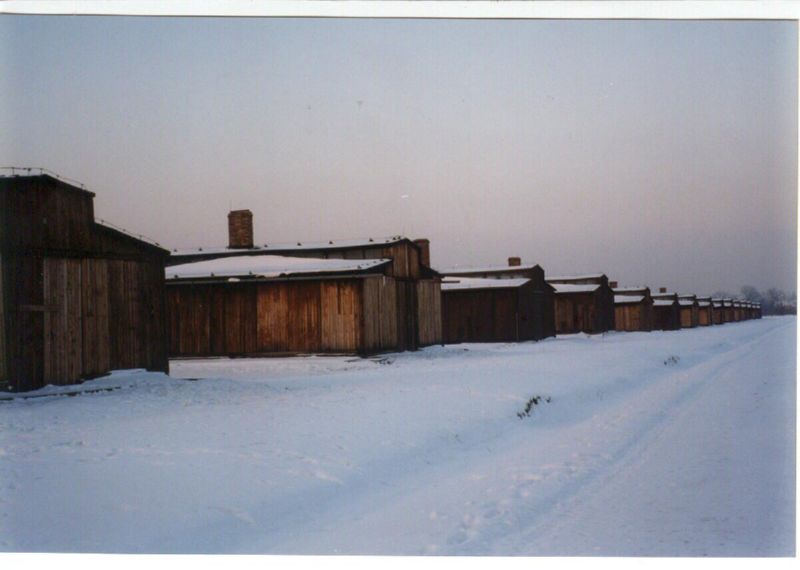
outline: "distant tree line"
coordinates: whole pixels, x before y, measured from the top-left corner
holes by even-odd
[[[713,298],[742,298],[749,301],[760,303],[762,308],[762,314],[767,315],[775,315],[796,314],[796,292],[788,293],[782,290],[775,288],[771,288],[763,292],[752,286],[747,285],[742,287],[738,295],[723,291],[714,292]]]

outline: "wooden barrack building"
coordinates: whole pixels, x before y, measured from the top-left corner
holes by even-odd
[[[677,293],[668,292],[665,287],[661,287],[658,294],[652,294],[654,305],[654,315],[655,319],[654,328],[658,330],[677,330],[681,328],[680,313],[680,306]]]
[[[618,288],[616,282],[610,282],[614,293],[615,315],[615,330],[631,332],[636,331],[652,331],[655,326],[655,317],[652,297],[649,287],[630,287]]]
[[[723,298],[724,318],[725,322],[735,322],[735,317],[733,305],[733,300],[728,298],[724,299]]]
[[[495,278],[445,277],[442,283],[442,321],[444,340],[446,344],[469,342],[518,342],[528,340],[538,340],[542,338],[533,303],[535,297],[533,290],[534,284],[530,279],[520,278],[499,279]]]
[[[463,342],[502,341],[514,339],[523,340],[540,340],[555,335],[555,307],[554,288],[546,282],[544,270],[537,264],[522,264],[520,257],[509,257],[507,266],[495,266],[472,268],[453,268],[440,271],[452,283],[447,287],[442,287],[443,330],[445,342]],[[491,280],[516,282],[516,287],[506,283],[495,283]],[[488,318],[489,322],[481,324],[479,318]],[[530,297],[514,300],[519,294]],[[459,284],[454,282],[456,278],[462,278]]]
[[[725,323],[725,317],[724,304],[722,299],[716,298],[711,299],[712,305],[712,321],[714,325],[719,325]]]
[[[168,251],[157,245],[94,220],[93,193],[48,174],[0,177],[0,387],[16,391],[29,391],[49,384],[60,385],[71,384],[106,374],[113,369],[143,368],[155,371],[168,371],[164,293],[164,266]]]
[[[609,284],[607,276],[603,274],[594,274],[566,277],[551,277],[546,280],[555,290],[555,324],[557,334],[570,334],[582,332],[591,334],[600,333],[615,329],[615,315],[614,294]]]
[[[369,353],[410,350],[442,342],[440,276],[429,267],[428,240],[412,241],[401,236],[388,238],[305,243],[252,245],[252,215],[247,209],[229,213],[229,247],[172,252],[167,271],[167,291],[171,354],[177,356],[195,356],[324,353]]]
[[[693,328],[699,326],[699,308],[696,295],[679,295],[678,299],[680,307],[680,320],[681,328]]]
[[[714,312],[712,301],[710,297],[697,297],[698,315],[698,326],[709,326],[713,324],[713,310]]]

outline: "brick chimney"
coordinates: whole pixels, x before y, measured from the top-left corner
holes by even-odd
[[[617,288],[618,286],[618,282],[616,281],[610,281],[609,283],[609,287],[613,289]]]
[[[430,253],[429,240],[425,238],[414,239],[414,243],[419,247],[420,251],[420,260],[421,264],[427,267],[430,267]]]
[[[244,249],[253,247],[253,235],[252,212],[249,210],[237,210],[229,212],[228,217],[229,239],[229,249]]]
[[[660,287],[659,289],[659,293],[665,293],[667,292],[667,288],[665,287]]]
[[[508,260],[508,266],[511,267],[516,267],[521,265],[521,258],[519,257],[509,257]]]

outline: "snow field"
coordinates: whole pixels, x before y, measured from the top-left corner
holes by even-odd
[[[51,397],[0,403],[0,549],[7,551],[195,553],[586,555],[790,555],[794,553],[795,318],[768,319],[679,331],[565,336],[536,343],[452,345],[370,359],[335,357],[172,361],[172,377],[140,371],[121,371],[83,386],[120,389],[74,397]],[[527,417],[518,417],[532,397],[540,398]]]

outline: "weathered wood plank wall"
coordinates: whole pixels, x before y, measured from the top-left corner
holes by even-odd
[[[109,296],[108,281],[108,261],[101,259],[83,259],[82,264],[82,294],[83,371],[89,377],[102,374],[111,369],[110,344],[107,340],[110,328]]]
[[[363,293],[361,279],[340,279],[263,282],[256,283],[170,284],[167,288],[170,353],[176,356],[235,355],[267,353],[304,353],[327,352],[353,353],[361,351],[362,337]]]
[[[674,304],[667,306],[654,306],[654,328],[657,330],[676,330],[680,328],[680,311],[676,304]]]
[[[447,291],[442,293],[442,318],[443,338],[445,343],[478,342],[513,342],[540,338],[541,326],[535,314],[535,300],[529,285],[521,287],[502,289],[463,290]]]
[[[375,276],[363,279],[363,312],[364,316],[363,337],[363,347],[365,352],[377,352],[396,349],[399,343],[399,329],[397,323],[398,316],[397,283],[394,279],[383,276]]]
[[[699,315],[697,307],[690,307],[680,306],[680,324],[681,328],[693,328],[698,326],[699,320]]]
[[[655,326],[655,318],[654,309],[651,302],[644,301],[637,303],[615,304],[615,330],[628,332],[643,331],[651,331]]]
[[[425,346],[443,343],[442,322],[441,293],[441,286],[439,280],[421,280],[417,282],[418,315],[417,319],[419,328],[419,346]]]
[[[47,176],[0,178],[0,251],[3,257],[3,306],[5,330],[6,382],[11,390],[31,390],[49,383],[58,384],[72,383],[106,373],[113,368],[139,367],[166,371],[168,367],[164,311],[163,267],[167,251],[94,222],[93,194]]]
[[[583,293],[579,294],[555,294],[555,310],[556,330],[557,334],[571,334],[581,332],[591,333],[599,331],[596,322],[600,319],[594,293]]]
[[[361,347],[362,291],[361,284],[355,281],[335,281],[331,282],[321,282],[321,349],[325,352],[351,352],[356,351]]]

